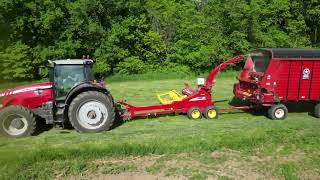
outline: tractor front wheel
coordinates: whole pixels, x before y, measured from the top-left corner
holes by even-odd
[[[187,113],[188,117],[191,119],[195,119],[195,120],[203,118],[202,117],[202,113],[200,108],[196,107],[193,107],[189,109]]]
[[[34,114],[28,109],[21,106],[10,106],[0,111],[0,133],[5,136],[10,137],[18,138],[19,137],[24,137],[29,136],[33,134],[36,128],[36,120]]]
[[[271,106],[268,111],[268,117],[273,120],[282,120],[286,118],[288,114],[288,110],[285,105],[281,104],[275,104]]]
[[[74,98],[70,105],[68,114],[69,120],[73,127],[79,132],[100,132],[105,131],[110,129],[115,119],[115,111],[113,103],[108,96],[101,92],[93,91],[88,91],[80,94]]]

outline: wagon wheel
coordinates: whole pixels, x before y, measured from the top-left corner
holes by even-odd
[[[314,109],[314,113],[315,117],[320,118],[320,104],[317,104]]]
[[[217,119],[218,117],[218,110],[217,108],[213,106],[209,106],[209,108],[208,106],[204,112],[204,117],[208,119]]]
[[[191,119],[201,119],[202,117],[202,113],[200,108],[196,107],[192,107],[188,110],[187,114],[190,120]]]
[[[286,118],[288,114],[288,110],[287,110],[286,106],[285,106],[282,104],[275,104],[271,106],[268,111],[268,117],[273,120],[282,120]]]

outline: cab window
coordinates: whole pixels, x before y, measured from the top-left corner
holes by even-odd
[[[57,65],[55,68],[54,74],[54,78],[55,92],[56,98],[60,99],[61,98],[65,98],[69,91],[76,85],[84,81],[85,80],[84,73],[84,66],[82,65]]]

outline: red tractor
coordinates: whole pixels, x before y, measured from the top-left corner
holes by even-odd
[[[100,132],[110,129],[115,119],[115,104],[110,92],[106,89],[103,81],[98,82],[93,78],[92,69],[93,61],[89,59],[76,59],[74,60],[63,60],[49,61],[49,66],[50,82],[46,82],[13,88],[0,92],[0,133],[6,136],[13,137],[22,137],[32,135],[36,128],[36,116],[44,117],[46,124],[63,123],[70,122],[75,129],[80,132]]]

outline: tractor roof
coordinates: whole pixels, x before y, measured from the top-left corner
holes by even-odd
[[[50,65],[51,64],[58,65],[77,65],[92,64],[94,63],[94,61],[90,59],[68,59],[64,60],[55,60],[53,61],[49,60]]]
[[[256,51],[262,50],[271,52],[273,56],[273,58],[320,58],[320,49],[304,48],[265,48],[261,49],[253,50]]]

